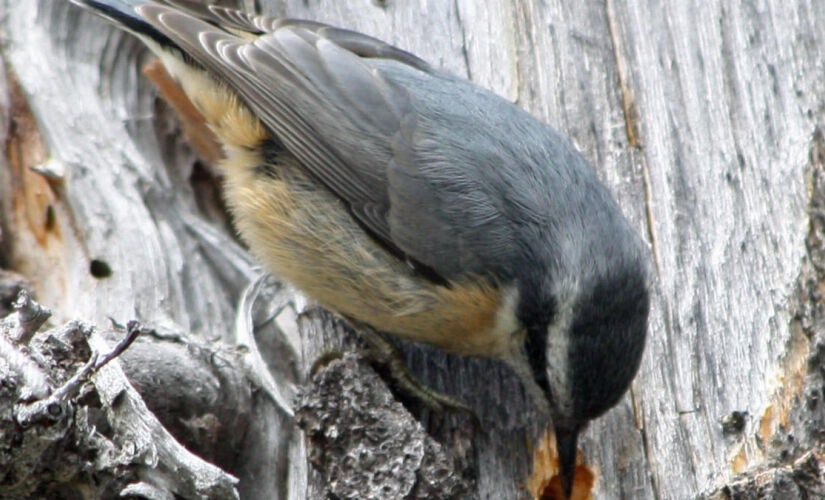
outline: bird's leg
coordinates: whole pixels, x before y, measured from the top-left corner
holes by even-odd
[[[427,385],[414,375],[405,362],[399,349],[386,335],[367,324],[350,318],[346,318],[347,322],[356,330],[369,346],[367,352],[371,360],[384,370],[378,369],[388,375],[391,383],[402,392],[416,399],[431,409],[439,412],[450,411],[467,413],[475,419],[478,419],[472,409],[458,400],[446,394],[439,392]]]

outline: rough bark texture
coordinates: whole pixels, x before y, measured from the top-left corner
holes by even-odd
[[[556,126],[582,150],[651,245],[659,277],[644,363],[630,393],[607,415],[590,426],[581,443],[584,460],[595,477],[594,498],[815,498],[823,493],[825,329],[825,6],[820,0],[688,1],[388,0],[286,0],[261,3],[265,11],[327,22],[373,34],[496,91]],[[518,498],[527,496],[533,446],[545,425],[511,374],[494,362],[445,356],[429,348],[403,345],[413,370],[431,384],[474,407],[482,425],[469,431],[465,417],[435,415],[397,405],[370,368],[351,356],[330,363],[309,378],[311,364],[324,351],[357,343],[335,319],[274,282],[258,281],[254,263],[235,238],[222,207],[217,179],[180,138],[178,122],[140,70],[150,60],[138,42],[61,0],[0,0],[1,54],[0,111],[0,265],[18,274],[0,277],[0,313],[8,312],[11,298],[28,286],[52,312],[51,329],[78,319],[103,331],[136,318],[153,331],[96,374],[91,386],[101,390],[109,376],[125,385],[124,372],[143,397],[121,384],[133,405],[127,414],[141,417],[143,400],[178,441],[239,479],[234,492],[242,498],[323,498],[329,491],[359,499],[386,491],[433,497],[461,492],[468,498]],[[164,498],[162,471],[181,456],[156,454],[138,465],[133,451],[123,463],[125,482],[99,482],[96,456],[48,455],[66,466],[56,478],[67,498],[106,497],[94,484],[123,487],[137,497]],[[4,431],[0,456],[5,474],[33,462],[5,459],[27,443]],[[47,399],[64,383],[62,376],[40,383],[41,391],[23,398],[27,403]],[[11,418],[21,394],[0,390],[0,419]],[[297,429],[289,407],[300,385],[305,435]],[[0,482],[0,496],[18,497],[19,478]],[[66,399],[72,408],[111,405],[75,397]],[[86,358],[74,352],[70,376]],[[89,339],[89,348],[105,354],[103,345]],[[385,470],[399,474],[377,478],[370,473]],[[138,434],[135,447],[155,434]],[[364,477],[343,473],[363,467]],[[123,439],[114,426],[109,441]]]
[[[297,421],[311,443],[312,452],[309,458],[322,473],[331,493],[339,498],[453,498],[468,494],[469,490],[467,482],[462,480],[458,464],[449,459],[442,448],[392,395],[373,371],[369,369],[356,357],[349,355],[339,360],[333,360],[316,375],[297,403],[298,410]]]
[[[115,347],[109,351],[104,333],[78,320],[37,334],[39,328],[51,313],[22,292],[15,304],[15,312],[0,320],[0,375],[3,389],[0,395],[0,426],[3,442],[0,464],[2,483],[0,494],[3,498],[108,498],[130,494],[152,499],[189,498],[237,499],[236,478],[188,451],[176,440],[149,409],[118,366],[107,364],[125,350],[142,331],[134,321]]]

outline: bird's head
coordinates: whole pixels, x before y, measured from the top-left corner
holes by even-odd
[[[553,423],[559,455],[563,489],[568,498],[572,488],[578,435],[591,420],[601,415],[616,404],[627,390],[639,367],[646,338],[649,303],[649,284],[643,259],[634,259],[631,263],[604,269],[599,273],[581,275],[581,279],[568,280],[564,286],[549,286],[550,281],[535,272],[520,285],[518,315],[524,334],[517,368],[528,390],[549,413]]]

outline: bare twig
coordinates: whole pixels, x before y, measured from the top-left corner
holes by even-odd
[[[51,315],[51,310],[46,307],[39,304],[32,299],[28,291],[21,289],[13,305],[15,312],[2,320],[12,327],[9,333],[10,338],[21,344],[27,345],[36,332]]]
[[[251,368],[246,372],[254,383],[263,389],[273,402],[289,416],[294,417],[291,402],[296,392],[295,386],[287,381],[276,382],[261,355],[254,336],[254,326],[252,316],[252,309],[255,302],[266,282],[267,274],[261,273],[243,292],[239,306],[235,324],[236,343],[247,348],[244,358]]]
[[[78,394],[82,385],[88,381],[91,376],[130,346],[141,332],[141,325],[136,321],[130,321],[127,326],[127,335],[107,354],[98,361],[99,356],[97,352],[92,353],[88,361],[68,380],[47,397],[28,404],[19,405],[16,409],[16,417],[19,424],[25,427],[36,421],[47,419],[55,420],[61,417],[70,400]]]
[[[128,348],[143,331],[142,325],[138,322],[133,320],[127,323],[127,333],[109,353],[103,357],[99,363],[94,368],[97,370],[104,366],[110,361],[121,354],[124,350]]]

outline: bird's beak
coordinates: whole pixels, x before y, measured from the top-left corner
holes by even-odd
[[[565,498],[569,500],[571,495],[576,465],[577,441],[579,430],[578,425],[571,428],[563,427],[555,427],[555,432],[560,469],[562,488]]]

